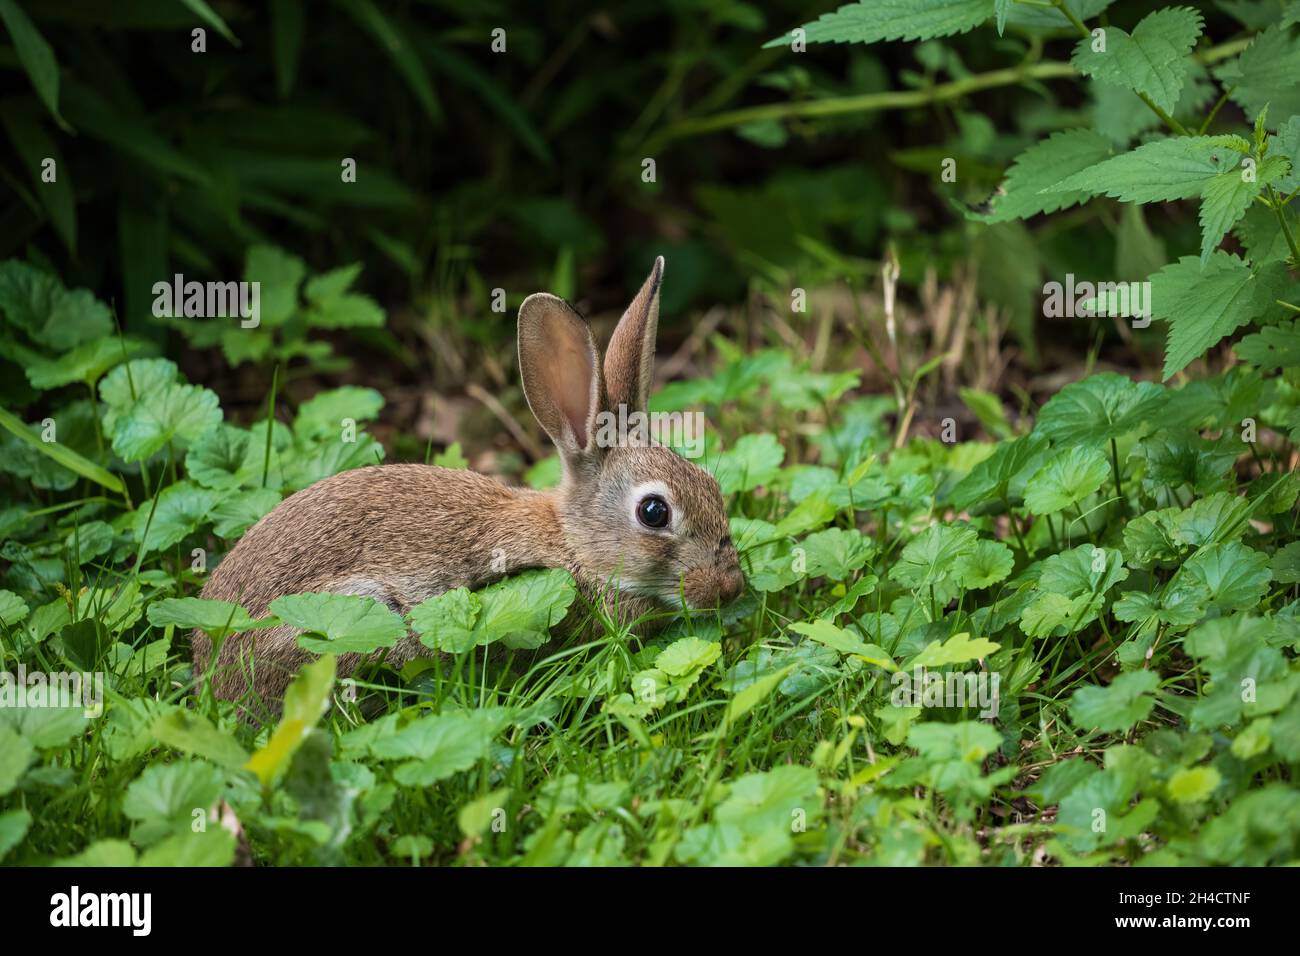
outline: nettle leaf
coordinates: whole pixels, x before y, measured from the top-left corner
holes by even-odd
[[[1300,87],[1296,79],[1300,74],[1300,39],[1284,26],[1277,24],[1256,35],[1248,48],[1237,58],[1219,66],[1213,71],[1231,98],[1249,115],[1257,115],[1266,107],[1271,106],[1276,115],[1289,116],[1300,112]]]
[[[537,648],[549,639],[549,628],[562,620],[576,596],[576,586],[571,575],[565,569],[537,569],[506,578],[477,592],[459,588],[433,597],[410,609],[410,622],[424,646],[453,653],[463,653],[471,648],[499,641],[512,648]]]
[[[1077,727],[1083,730],[1094,729],[1110,733],[1124,732],[1149,715],[1155,704],[1154,693],[1159,686],[1160,680],[1158,675],[1148,670],[1138,670],[1120,674],[1106,687],[1082,686],[1073,694],[1069,707],[1071,718]]]
[[[1002,741],[1000,733],[993,727],[986,723],[978,721],[961,721],[954,723],[930,722],[917,723],[911,727],[907,737],[907,743],[921,754],[926,760],[934,762],[956,761],[977,764],[999,747]]]
[[[948,665],[966,663],[988,657],[999,649],[1001,645],[983,638],[971,638],[970,634],[962,632],[955,635],[943,642],[933,641],[906,663],[904,670],[911,670],[917,668],[935,668]]]
[[[1245,139],[1236,135],[1219,136],[1183,136],[1154,141],[1064,178],[1044,190],[1049,193],[1082,191],[1137,203],[1163,202],[1198,197],[1210,180],[1227,170],[1234,170],[1251,147]]]
[[[187,384],[171,383],[157,390],[144,393],[133,405],[114,416],[112,430],[112,449],[124,460],[129,462],[145,460],[163,449],[173,440],[194,441],[208,430],[220,424],[222,416],[217,395],[207,388]]]
[[[1284,321],[1274,326],[1268,326],[1253,334],[1244,337],[1233,347],[1240,358],[1262,369],[1273,369],[1300,366],[1300,319],[1288,322]]]
[[[725,495],[748,491],[771,482],[777,477],[786,452],[774,436],[768,432],[742,436],[734,446],[721,454],[714,473]]]
[[[374,420],[384,405],[383,396],[374,389],[355,386],[346,386],[321,392],[300,406],[293,424],[295,434],[304,438],[333,437],[340,435],[344,420],[355,422]]]
[[[1279,128],[1277,135],[1268,137],[1267,146],[1267,154],[1271,157],[1275,156],[1286,160],[1290,168],[1288,173],[1277,181],[1277,187],[1284,193],[1290,193],[1300,187],[1300,115],[1295,115]]]
[[[836,581],[844,580],[863,567],[875,551],[875,545],[871,539],[856,529],[831,528],[811,534],[798,545],[804,549],[806,557],[805,573],[811,577],[823,576]]]
[[[88,291],[83,289],[69,291],[52,275],[16,259],[0,262],[0,312],[15,326],[21,329],[35,342],[57,351],[72,349],[86,342],[112,336],[114,329],[111,312]]]
[[[401,617],[370,596],[329,593],[304,593],[282,596],[271,602],[270,610],[280,621],[305,630],[297,638],[299,645],[309,651],[319,654],[370,653],[381,648],[391,648],[407,632]]]
[[[1270,563],[1267,556],[1237,542],[1206,546],[1188,559],[1170,584],[1172,590],[1199,586],[1208,591],[1210,604],[1225,610],[1248,610],[1256,606],[1266,593],[1271,576]]]
[[[994,16],[995,0],[862,0],[821,16],[818,20],[802,25],[806,43],[873,43],[885,40],[913,40],[949,36],[967,32]],[[790,47],[793,35],[788,34],[764,44],[765,48]]]
[[[1166,381],[1239,327],[1271,311],[1287,284],[1286,267],[1283,262],[1270,262],[1254,271],[1238,256],[1215,250],[1204,265],[1195,257],[1183,257],[1151,276],[1151,304],[1154,317],[1165,320],[1170,325],[1163,376]]]
[[[1001,542],[989,540],[979,540],[973,551],[958,560],[957,574],[963,587],[974,590],[987,588],[1007,578],[1014,566],[1014,557],[1011,549]]]
[[[1106,138],[1090,129],[1076,129],[1057,132],[1050,137],[1030,147],[1016,158],[998,192],[990,201],[988,213],[966,212],[967,218],[993,223],[1028,218],[1043,213],[1051,213],[1076,205],[1089,199],[1093,193],[1085,190],[1054,192],[1043,192],[1064,178],[1096,165],[1111,156],[1111,144]]]
[[[1025,506],[1035,515],[1048,515],[1077,504],[1097,492],[1110,476],[1110,465],[1102,451],[1090,446],[1073,446],[1050,458],[1025,485]]]
[[[1033,431],[1046,436],[1056,445],[1098,445],[1134,432],[1151,428],[1153,421],[1169,400],[1169,394],[1162,386],[1148,382],[1135,382],[1126,376],[1107,371],[1067,385],[1043,406]]]
[[[150,502],[143,503],[134,514],[132,527],[137,540],[143,541],[144,553],[167,549],[178,543],[207,523],[209,515],[217,500],[217,494],[208,489],[201,488],[188,481],[180,481],[164,489],[158,496],[156,507]]]
[[[946,582],[957,573],[957,561],[975,550],[978,536],[974,529],[955,525],[933,524],[914,538],[904,547],[899,559],[890,569],[890,577],[911,590],[921,590]]]
[[[250,629],[256,625],[244,607],[234,603],[193,597],[161,599],[149,605],[146,615],[150,623],[157,627],[171,625],[183,629],[198,628],[214,639],[220,639],[230,634]]]
[[[1130,34],[1117,27],[1104,27],[1105,50],[1093,50],[1094,38],[1090,36],[1079,41],[1072,58],[1073,65],[1080,72],[1099,81],[1126,88],[1149,97],[1157,106],[1169,113],[1174,109],[1187,76],[1187,56],[1202,31],[1203,19],[1197,11],[1184,7],[1162,9],[1145,17]]]

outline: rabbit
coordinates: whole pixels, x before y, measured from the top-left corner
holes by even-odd
[[[340,473],[293,494],[255,524],[213,571],[200,596],[242,605],[255,618],[269,615],[269,603],[278,596],[303,592],[332,592],[371,596],[401,615],[423,600],[459,586],[479,588],[509,573],[531,568],[565,568],[573,574],[581,595],[569,612],[574,619],[584,604],[601,600],[614,618],[626,625],[654,610],[715,607],[732,602],[743,591],[744,581],[718,481],[708,472],[654,441],[604,441],[596,423],[620,412],[647,411],[664,263],[661,256],[613,332],[602,365],[590,327],[565,300],[543,292],[528,296],[518,312],[518,359],[525,396],[533,414],[555,444],[562,463],[562,482],[551,490],[520,489],[471,471],[415,464],[376,465]],[[293,675],[315,656],[298,645],[294,627],[284,625],[230,635],[220,647],[212,688],[218,697],[258,702],[274,713]],[[432,652],[410,634],[382,654],[395,666]],[[211,661],[212,641],[198,630],[191,636],[196,676],[205,674]],[[358,654],[339,656],[338,673],[346,676],[360,663]]]

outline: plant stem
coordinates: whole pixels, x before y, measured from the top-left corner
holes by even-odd
[[[1113,474],[1117,493],[1120,499],[1120,506],[1122,510],[1125,506],[1124,495],[1122,487],[1117,451],[1117,445],[1116,441],[1113,437],[1110,442],[1112,461]]]
[[[1274,211],[1278,219],[1282,232],[1291,254],[1292,262],[1300,266],[1300,249],[1287,221],[1285,211],[1285,204],[1281,202],[1272,185],[1267,185],[1266,190]]]

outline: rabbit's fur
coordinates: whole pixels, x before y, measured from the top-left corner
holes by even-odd
[[[201,596],[240,604],[255,618],[269,615],[269,602],[281,595],[313,591],[369,595],[401,613],[429,597],[459,586],[475,588],[525,568],[566,568],[575,576],[582,593],[570,616],[597,599],[623,623],[664,607],[709,607],[735,599],[744,586],[718,482],[709,473],[659,445],[598,447],[596,432],[598,411],[647,409],[664,260],[660,259],[614,332],[602,368],[590,329],[571,307],[553,295],[535,294],[523,302],[518,318],[519,363],[528,404],[561,453],[563,478],[558,488],[544,491],[510,487],[475,472],[412,464],[374,466],[336,474],[289,497],[252,527],[213,572]],[[295,628],[283,626],[231,635],[221,647],[212,682],[217,695],[236,700],[252,691],[253,703],[274,711],[294,673],[314,656],[297,645]],[[666,498],[673,516],[667,529],[653,530],[638,522],[636,503],[649,493]],[[395,666],[430,652],[411,634],[385,653]],[[213,646],[206,634],[193,633],[195,676],[208,671]],[[341,655],[338,672],[348,674],[358,663],[358,655]]]

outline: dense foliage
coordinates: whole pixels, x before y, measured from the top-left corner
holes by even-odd
[[[287,411],[269,370],[262,410],[237,416],[163,354],[168,332],[220,363],[338,368],[338,342],[392,331],[359,265],[314,267],[249,226],[244,207],[327,232],[328,190],[296,205],[275,192],[307,185],[306,166],[284,165],[275,183],[246,184],[230,170],[278,169],[264,154],[234,162],[181,110],[166,142],[130,145],[141,133],[92,97],[130,95],[130,83],[70,81],[53,96],[14,0],[0,11],[35,92],[5,117],[39,129],[65,119],[109,148],[153,157],[147,175],[179,188],[176,233],[143,243],[161,259],[121,264],[130,322],[76,282],[98,285],[93,251],[61,277],[49,246],[0,263],[0,339],[13,373],[0,414],[0,670],[104,672],[104,708],[0,706],[0,853],[7,863],[1283,864],[1300,856],[1300,266],[1293,199],[1300,193],[1300,4],[1223,3],[1241,23],[1217,44],[1191,6],[1158,8],[1109,26],[1106,0],[1020,4],[1009,0],[866,0],[770,41],[776,31],[744,5],[720,8],[785,101],[661,125],[657,109],[631,129],[660,142],[737,127],[745,149],[780,149],[813,116],[859,116],[890,106],[817,93],[820,44],[847,43],[849,74],[868,83],[884,40],[924,66],[911,106],[958,99],[947,141],[895,157],[925,174],[958,224],[923,237],[915,212],[902,205],[856,220],[862,195],[844,166],[778,176],[757,187],[707,185],[695,198],[723,241],[677,240],[689,267],[679,305],[709,289],[709,257],[733,256],[786,319],[766,341],[714,335],[704,371],[668,383],[651,401],[657,410],[702,409],[712,426],[704,462],[720,479],[750,587],[723,613],[677,616],[648,640],[598,617],[579,644],[560,647],[547,631],[578,599],[563,571],[532,572],[430,599],[403,619],[362,596],[288,595],[272,604],[274,618],[304,628],[300,643],[323,656],[296,678],[278,724],[253,727],[191,670],[186,633],[195,626],[217,638],[266,625],[238,607],[196,598],[210,567],[261,514],[317,479],[387,457],[365,428],[384,413],[384,395],[360,384],[324,389]],[[963,441],[943,412],[945,375],[970,371],[957,339],[895,327],[894,300],[899,265],[911,288],[932,259],[951,280],[971,253],[1023,349],[1033,352],[1044,277],[1150,281],[1149,313],[1062,334],[1106,337],[1111,355],[1160,345],[1155,376],[1093,369],[1038,402],[985,388],[961,388]],[[549,106],[552,127],[538,131],[496,76],[405,29],[387,51],[436,138],[444,98],[429,84],[430,63],[478,91],[499,113],[491,135],[546,165],[585,96],[599,97],[625,82],[615,68],[608,87],[575,86]],[[153,319],[130,303],[132,276],[166,276],[168,258],[200,265],[212,253],[262,283],[262,326]],[[862,262],[834,250],[879,239],[898,247],[884,271],[884,305],[855,294],[853,319],[840,322],[830,300],[866,283]],[[338,683],[333,654],[389,648],[410,628],[440,653],[394,671],[379,662]],[[1043,101],[1013,131],[974,111],[981,88],[1018,83]],[[23,212],[72,250],[85,202],[42,194]],[[563,221],[579,230],[556,242],[559,277],[571,285],[575,258],[596,254],[566,199],[529,223]],[[361,235],[421,276],[428,264],[383,230],[419,232],[428,222],[397,208],[391,222]],[[302,7],[279,1],[272,42],[277,89],[293,91],[295,70],[285,67],[285,13]],[[979,173],[943,179],[944,159],[1008,167],[997,190]],[[967,69],[960,51],[1012,59],[997,83]],[[380,35],[395,29],[375,4],[334,5]],[[1058,101],[1040,83],[1078,74],[1089,105]],[[490,316],[487,287],[460,256],[456,283]],[[557,479],[552,458],[535,462],[526,479],[539,487]],[[970,332],[999,340],[997,315],[981,314]],[[78,58],[76,70],[119,69],[104,55]],[[506,332],[490,323],[485,348],[504,354]],[[425,458],[467,465],[459,444]],[[791,311],[791,290],[807,291],[811,312]],[[67,13],[70,45],[77,4],[51,4]]]

